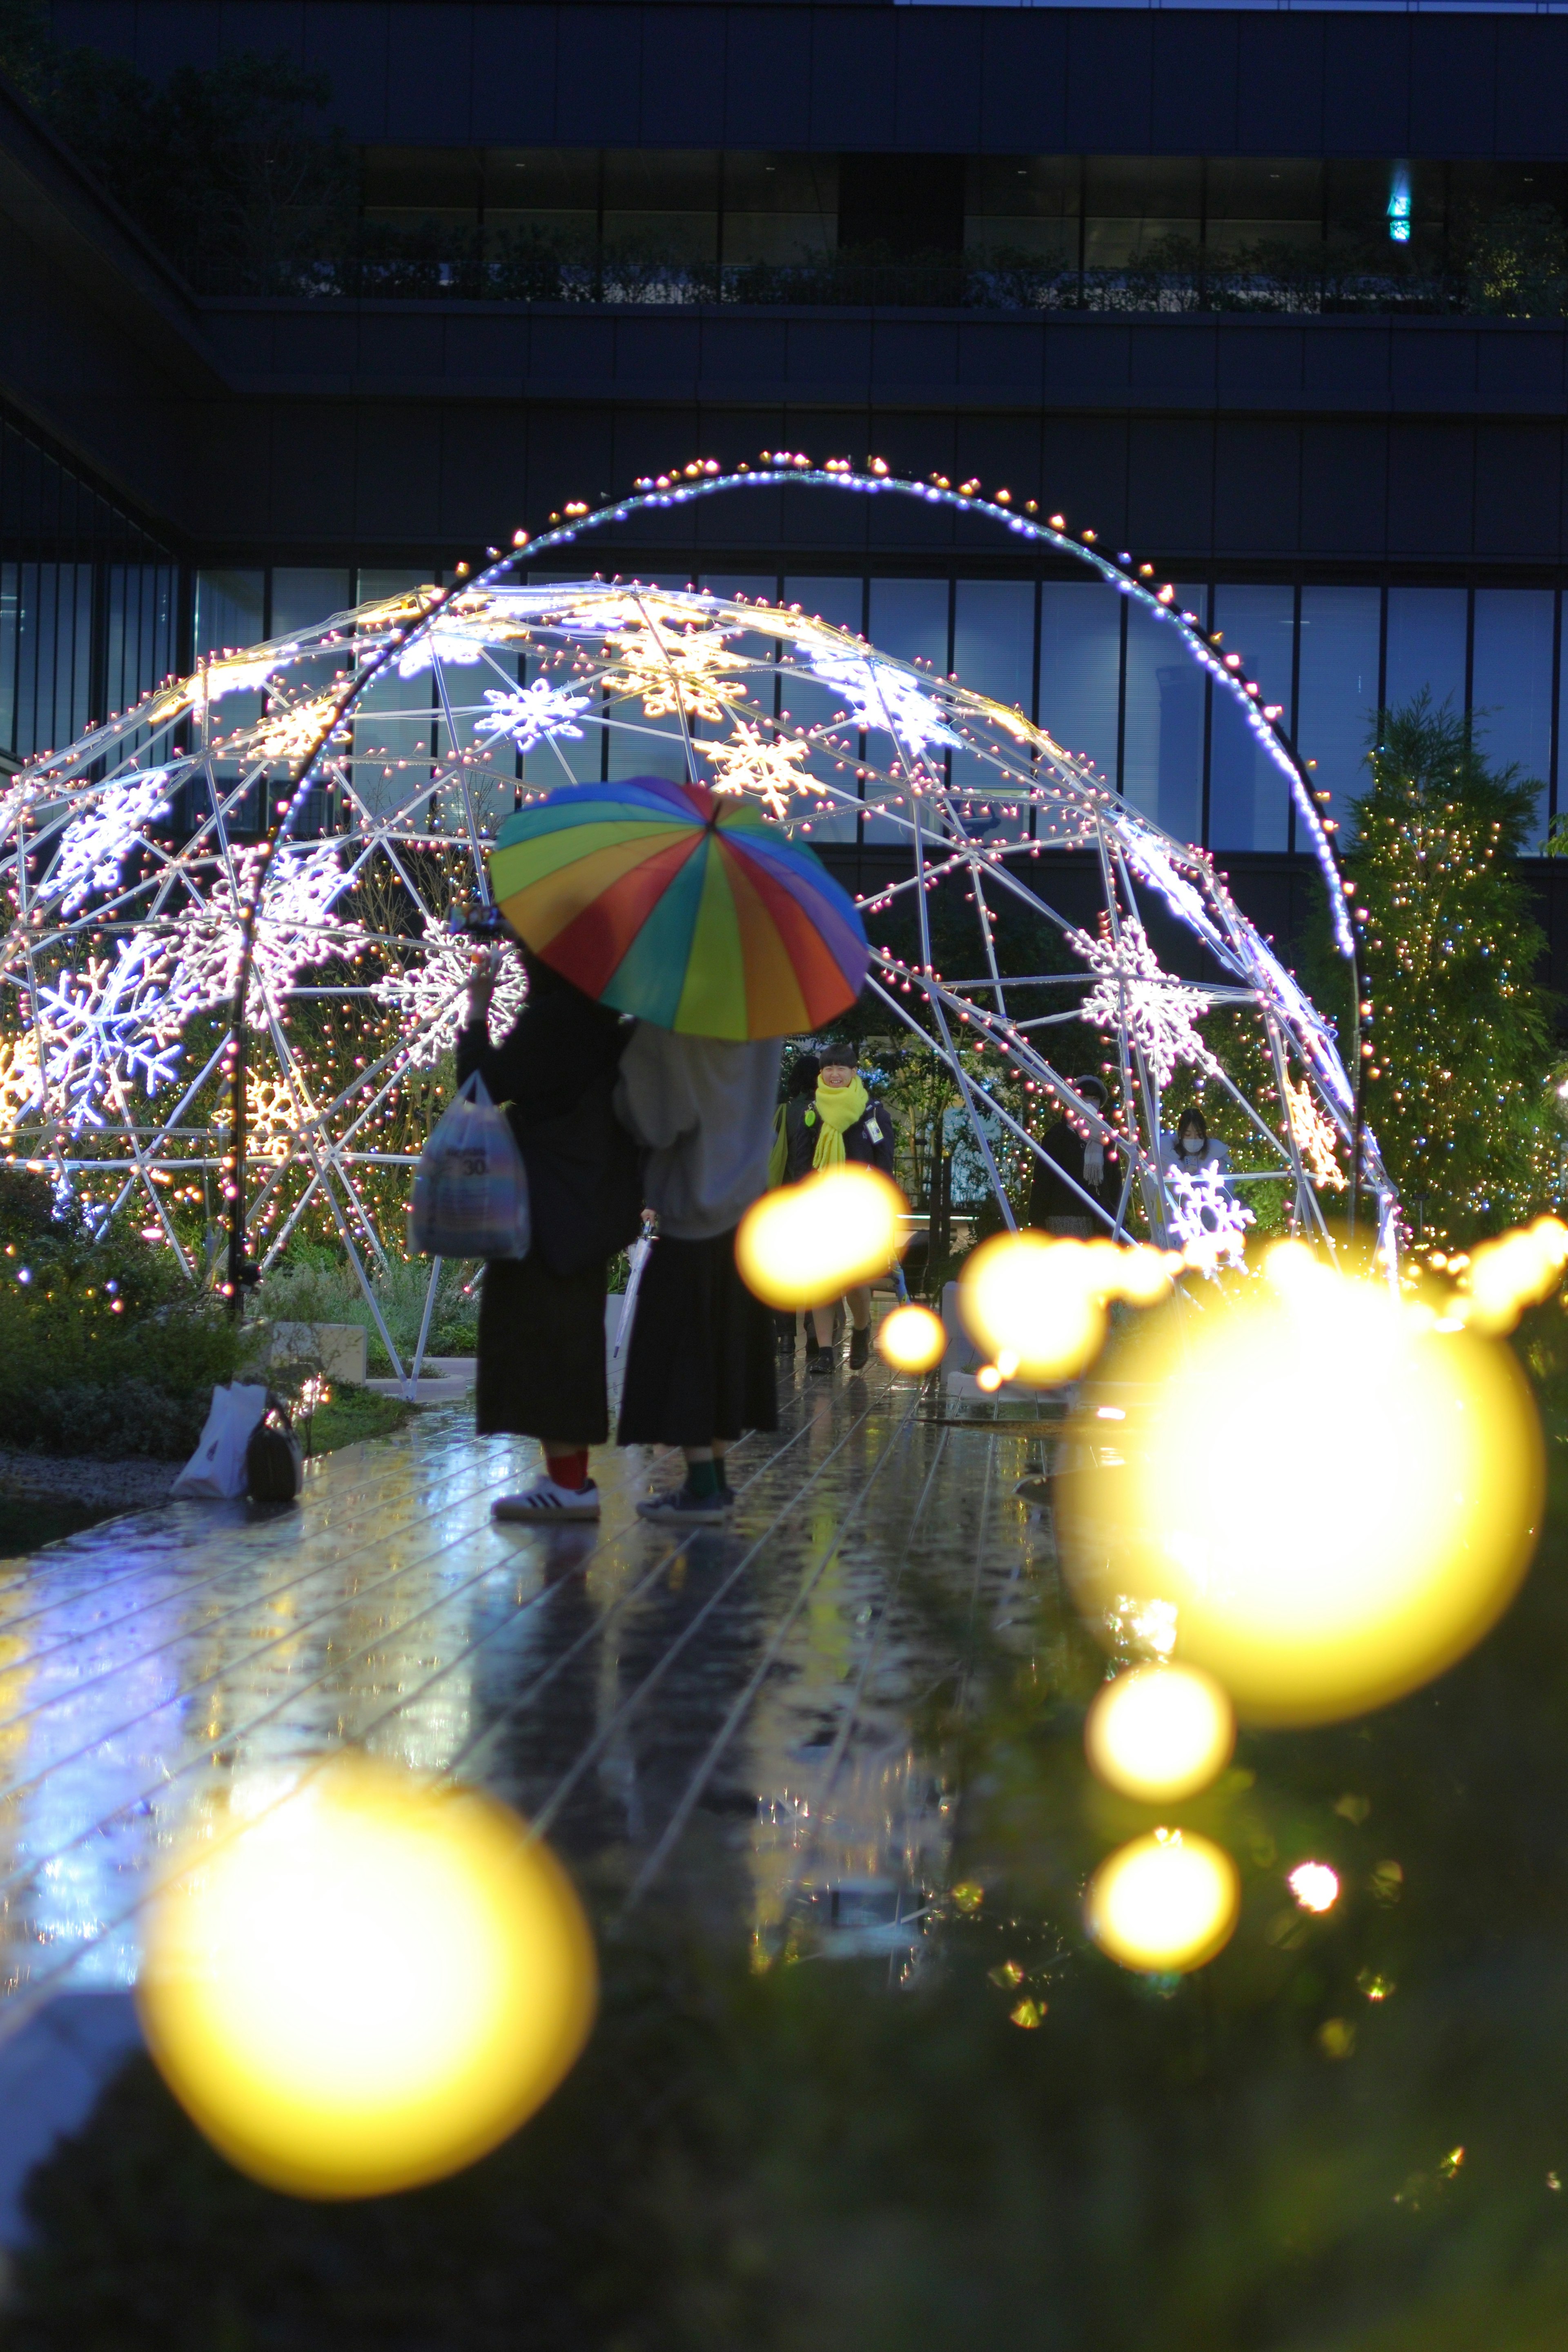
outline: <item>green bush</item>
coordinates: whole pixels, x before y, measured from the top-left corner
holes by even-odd
[[[44,1181],[4,1171],[0,1199],[0,1426],[12,1445],[52,1454],[142,1454],[173,1459],[191,1452],[201,1431],[214,1384],[230,1379],[243,1358],[242,1334],[214,1299],[193,1289],[172,1254],[119,1230],[96,1243],[72,1212],[55,1216]]]

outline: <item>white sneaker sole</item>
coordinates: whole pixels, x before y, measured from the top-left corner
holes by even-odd
[[[601,1510],[598,1503],[568,1506],[525,1501],[520,1498],[501,1497],[491,1505],[492,1518],[510,1523],[551,1524],[592,1523],[600,1520]]]

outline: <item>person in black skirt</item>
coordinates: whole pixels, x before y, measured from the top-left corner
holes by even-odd
[[[854,1046],[829,1044],[821,1049],[817,1082],[808,1096],[787,1102],[784,1114],[784,1181],[799,1182],[821,1167],[848,1163],[873,1166],[891,1179],[895,1164],[893,1129],[886,1106],[869,1096],[858,1076]],[[807,1372],[830,1375],[837,1364],[832,1334],[836,1300],[814,1308],[808,1319]],[[862,1369],[868,1360],[870,1339],[870,1286],[858,1284],[846,1293],[851,1321],[848,1363],[851,1370]]]
[[[792,1104],[815,1095],[820,1072],[819,1056],[813,1051],[798,1053],[784,1076],[784,1098],[774,1115],[773,1143],[769,1164],[769,1183],[774,1186],[786,1181],[788,1149],[787,1119]],[[780,1354],[793,1360],[798,1339],[798,1318],[795,1309],[777,1311],[777,1342]],[[816,1343],[809,1310],[805,1318],[808,1350]]]
[[[506,1108],[528,1177],[532,1239],[525,1259],[489,1261],[484,1270],[478,1337],[477,1425],[479,1434],[509,1433],[538,1437],[545,1453],[545,1470],[524,1492],[499,1498],[491,1508],[500,1518],[534,1522],[597,1520],[599,1494],[588,1470],[588,1450],[609,1435],[604,1316],[607,1260],[638,1232],[641,1195],[636,1149],[613,1112],[613,1094],[630,1025],[524,951],[530,990],[522,1013],[499,1046],[489,1042],[488,1017],[500,964],[495,950],[473,974],[456,1055],[460,1081],[477,1072],[494,1102]]]
[[[618,1431],[620,1444],[680,1447],[687,1468],[679,1488],[638,1501],[640,1515],[671,1526],[721,1524],[732,1502],[723,1466],[729,1446],[745,1432],[776,1429],[775,1341],[772,1313],[743,1284],[735,1261],[735,1232],[743,1212],[766,1190],[781,1054],[778,1040],[740,1043],[685,1036],[639,1023],[622,1057],[615,1100],[618,1115],[644,1150],[643,1197],[658,1217],[658,1234],[644,1270],[629,1343]]]

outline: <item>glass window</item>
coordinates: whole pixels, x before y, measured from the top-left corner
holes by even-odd
[[[1121,658],[1121,598],[1113,591],[1088,580],[1044,583],[1040,590],[1039,723],[1061,748],[1088,761],[1102,780],[1113,784],[1117,777]]]
[[[1220,849],[1284,850],[1289,845],[1289,787],[1286,777],[1250,729],[1233,698],[1219,688],[1213,693],[1210,773],[1209,843]],[[1291,697],[1294,641],[1294,591],[1289,587],[1226,585],[1215,588],[1213,626],[1224,634],[1223,651],[1240,653],[1247,676],[1261,685],[1261,701],[1281,704],[1289,715]]]
[[[194,653],[197,661],[210,654],[247,648],[260,642],[264,634],[264,574],[260,570],[213,571],[198,571],[195,588]]]
[[[1173,625],[1129,598],[1121,789],[1126,798],[1179,840],[1196,843],[1201,834],[1204,741],[1204,672],[1189,655]],[[1205,589],[1189,583],[1176,583],[1179,607],[1202,613]]]
[[[640,258],[683,262],[711,261],[717,256],[719,213],[719,155],[714,152],[637,150],[607,152],[605,159],[604,200],[604,239],[609,252],[623,250]]]
[[[348,609],[352,601],[351,575],[346,569],[325,567],[276,567],[272,572],[270,635],[277,638],[317,626]]]
[[[875,650],[925,668],[942,679],[948,674],[950,583],[945,580],[872,578],[869,584],[868,637]],[[933,772],[940,782],[944,780],[942,747],[928,749],[922,761],[910,762],[901,745],[895,745],[884,730],[872,730],[868,744],[868,758],[887,772],[895,761]],[[871,816],[864,822],[864,840],[906,840],[904,829],[890,821]]]
[[[819,258],[832,252],[837,241],[838,168],[837,156],[780,153],[731,152],[722,158],[722,257],[726,265],[787,264]]]
[[[0,667],[15,687],[11,710],[11,747],[18,759],[65,747],[88,726],[93,570],[89,564],[28,562],[5,567],[5,597],[0,611],[0,628],[8,643],[0,652]]]
[[[542,236],[559,250],[582,257],[591,255],[597,231],[600,194],[598,153],[594,150],[532,150],[492,149],[482,158],[486,227]]]
[[[858,576],[794,576],[784,579],[783,593],[785,605],[798,604],[805,615],[819,618],[858,637],[863,625],[864,583]],[[846,762],[842,751],[836,752],[825,747],[812,755],[806,772],[832,789],[833,797],[817,808],[809,820],[815,840],[855,840],[858,828],[858,814],[837,796],[858,793],[852,757]],[[795,669],[780,679],[782,709],[798,725],[819,730],[846,707],[841,694]],[[852,731],[838,730],[835,741],[853,749],[857,739]],[[798,661],[784,648],[785,658]]]
[[[406,227],[417,227],[427,223],[477,227],[483,182],[483,156],[468,149],[371,147],[364,152],[363,185],[365,218]]]
[[[1299,706],[1294,737],[1301,758],[1316,761],[1313,783],[1331,795],[1325,813],[1351,830],[1347,802],[1367,788],[1365,759],[1376,719],[1382,592],[1374,587],[1307,586],[1301,592]]]
[[[0,749],[10,758],[19,757],[16,730],[20,608],[20,566],[9,561],[0,565]]]
[[[106,606],[106,693],[110,711],[124,710],[174,669],[178,575],[172,565],[113,565],[108,568]]]
[[[970,159],[966,188],[965,247],[973,256],[1039,257],[1075,268],[1078,257],[1080,171],[1077,157],[1000,156]]]
[[[411,828],[426,822],[426,805],[420,796],[428,783],[435,748],[435,707],[433,685],[428,668],[402,678],[394,660],[354,706],[353,759],[353,787],[369,810],[383,815],[397,813]],[[389,600],[429,583],[418,571],[375,569],[361,571],[357,593],[362,604]]]
[[[1395,587],[1388,591],[1384,699],[1389,709],[1399,709],[1426,691],[1434,706],[1462,713],[1465,704],[1468,592],[1461,588],[1425,588]]]
[[[953,668],[961,684],[1031,717],[1035,653],[1035,587],[1032,582],[961,580],[955,584]],[[1027,833],[1027,808],[1004,793],[996,799],[998,771],[976,753],[956,749],[951,755],[951,782],[954,793],[978,796],[966,821],[972,832],[1001,833],[1015,838]]]
[[[1227,251],[1259,244],[1317,245],[1322,240],[1323,167],[1320,161],[1286,158],[1215,158],[1206,165],[1205,208],[1205,242],[1210,249]]]
[[[1475,593],[1472,702],[1478,744],[1490,761],[1500,767],[1517,764],[1522,779],[1538,783],[1538,824],[1545,834],[1551,753],[1553,595],[1550,590],[1477,590]]]
[[[1087,267],[1117,267],[1142,257],[1150,247],[1174,236],[1196,244],[1202,220],[1202,166],[1196,158],[1091,157],[1086,162],[1084,185],[1084,254]]]

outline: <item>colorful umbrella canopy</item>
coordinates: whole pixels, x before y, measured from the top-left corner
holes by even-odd
[[[620,782],[564,787],[511,816],[501,827],[489,860],[493,894],[501,913],[531,950],[595,999],[664,1028],[694,1035],[741,1040],[784,1035],[818,1027],[857,1001],[867,971],[868,947],[859,912],[809,848],[793,843],[750,802],[688,782],[647,776]]]

